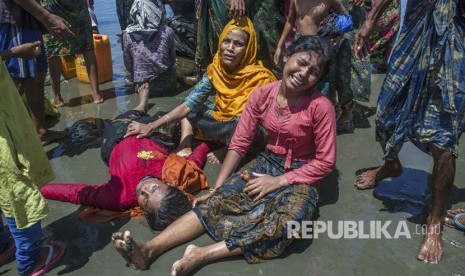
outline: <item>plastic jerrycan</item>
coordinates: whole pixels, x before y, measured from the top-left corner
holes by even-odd
[[[76,77],[76,73],[75,56],[73,55],[64,55],[60,57],[61,61],[61,69],[62,75],[66,78],[64,79],[69,79],[75,77]]]
[[[113,76],[112,61],[111,54],[111,50],[108,36],[100,34],[93,34],[94,50],[98,68],[98,83],[101,84],[112,80]],[[85,61],[82,54],[78,54],[75,61],[77,78],[80,82],[90,83],[85,64]]]

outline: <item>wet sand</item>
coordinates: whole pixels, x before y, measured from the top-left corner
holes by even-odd
[[[420,232],[421,213],[424,203],[428,201],[427,185],[432,164],[431,159],[410,144],[405,145],[401,156],[406,172],[399,178],[383,181],[376,190],[357,191],[352,185],[357,169],[381,164],[382,152],[374,138],[374,109],[383,75],[374,75],[372,85],[373,91],[370,103],[358,108],[356,123],[355,133],[338,136],[338,151],[337,168],[322,184],[321,206],[318,221],[363,221],[368,232],[370,220],[385,222],[393,221],[387,232],[393,235],[398,222],[405,222],[411,234],[411,240],[404,237],[397,239],[331,239],[326,232],[315,239],[305,239],[294,242],[281,257],[262,264],[248,265],[242,257],[231,258],[205,266],[195,271],[196,275],[412,275],[462,275],[465,270],[464,253],[465,247],[465,235],[461,232],[445,227],[443,237],[445,254],[442,262],[438,265],[423,264],[415,258],[422,236]],[[125,266],[123,260],[113,248],[110,240],[111,232],[129,230],[137,241],[146,241],[155,235],[143,220],[119,220],[109,223],[85,223],[78,220],[79,206],[49,200],[50,214],[43,222],[45,239],[56,239],[64,241],[67,246],[67,253],[60,265],[48,275],[169,275],[172,263],[181,257],[187,245],[182,245],[163,255],[152,265],[150,271],[136,272]],[[73,79],[62,85],[62,94],[68,105],[60,109],[61,118],[47,121],[53,130],[61,130],[80,120],[109,119],[137,105],[137,95],[130,86],[126,86],[121,51],[116,36],[114,2],[95,3],[102,33],[109,34],[112,46],[114,74],[114,81],[100,86],[105,103],[97,106],[91,103],[90,86]],[[100,151],[97,144],[86,147],[79,147],[69,138],[44,148],[56,173],[56,182],[101,184],[108,179],[108,169],[100,159]],[[465,150],[461,146],[457,166],[457,171],[449,207],[465,207],[465,160]],[[150,114],[160,111],[168,111],[179,103],[188,91],[169,97],[153,97],[149,100]],[[213,183],[220,166],[207,164],[205,168],[209,182]],[[15,275],[16,261],[0,268],[0,275]],[[400,191],[399,195],[407,199],[402,202],[387,200],[391,191]],[[192,243],[202,246],[214,241],[204,234]],[[102,13],[104,7],[109,10]],[[46,87],[49,94],[51,87]]]

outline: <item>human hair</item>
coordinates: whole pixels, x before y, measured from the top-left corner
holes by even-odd
[[[160,203],[160,207],[152,213],[143,210],[144,215],[149,226],[152,230],[157,231],[161,231],[174,221],[187,212],[191,209],[191,203],[183,192],[176,187],[172,186],[169,186],[166,195]]]
[[[322,69],[324,67],[320,80],[326,80],[331,74],[334,69],[334,64],[335,50],[331,42],[327,39],[323,37],[315,35],[310,35],[308,36],[300,36],[287,48],[286,52],[286,56],[289,57],[298,52],[303,52],[307,53],[311,55],[315,53],[319,56],[319,61]]]

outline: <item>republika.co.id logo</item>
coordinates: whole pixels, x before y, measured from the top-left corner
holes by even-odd
[[[300,222],[294,221],[287,221],[287,238],[304,239],[316,239],[321,235],[326,235],[331,239],[398,239],[402,238],[411,239],[412,235],[421,234],[426,234],[426,229],[421,225],[416,225],[414,232],[409,229],[406,221],[400,221],[396,222],[390,221],[304,221]]]

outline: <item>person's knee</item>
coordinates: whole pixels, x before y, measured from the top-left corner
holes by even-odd
[[[435,145],[431,145],[430,150],[432,155],[435,162],[448,163],[454,162],[455,161],[455,157],[452,152],[449,151],[443,148],[439,147]]]

